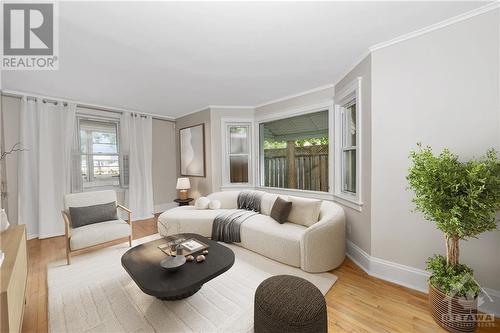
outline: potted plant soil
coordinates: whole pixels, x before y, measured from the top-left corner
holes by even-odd
[[[433,222],[444,234],[446,249],[446,256],[436,255],[428,259],[427,268],[431,273],[429,280],[429,305],[432,316],[439,325],[451,332],[472,332],[476,329],[477,297],[482,290],[473,277],[473,270],[459,261],[459,241],[475,238],[483,232],[495,230],[497,226],[495,215],[500,206],[500,161],[495,150],[490,150],[481,158],[464,162],[459,161],[458,156],[445,149],[438,155],[434,155],[430,147],[423,147],[418,143],[418,149],[410,154],[412,162],[407,179],[410,187],[415,193],[413,200],[417,211],[423,212],[424,218]]]

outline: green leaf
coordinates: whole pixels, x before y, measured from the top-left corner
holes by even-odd
[[[432,149],[428,146],[424,147],[419,143],[415,151],[409,152],[412,165],[409,169],[407,179],[410,187],[415,193],[413,200],[417,211],[421,211],[426,219],[434,222],[439,229],[449,236],[457,235],[462,239],[473,238],[484,232],[497,229],[495,214],[500,206],[500,161],[497,157],[497,152],[493,149],[488,150],[485,156],[478,159],[460,163],[458,156],[445,149],[437,156],[433,154]]]

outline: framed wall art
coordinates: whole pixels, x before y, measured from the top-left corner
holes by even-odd
[[[205,124],[200,124],[189,127],[183,128],[179,130],[180,156],[180,170],[181,176],[196,177],[205,177],[206,170],[205,163]]]

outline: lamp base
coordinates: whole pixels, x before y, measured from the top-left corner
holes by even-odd
[[[180,190],[179,193],[179,199],[184,200],[188,199],[188,191],[186,190]]]

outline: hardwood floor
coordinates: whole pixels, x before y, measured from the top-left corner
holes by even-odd
[[[445,332],[432,319],[427,309],[427,296],[422,293],[369,276],[347,258],[340,267],[332,271],[339,279],[326,296],[328,310],[329,332]],[[36,239],[28,241],[28,263],[29,267],[27,291],[27,299],[22,332],[47,332],[48,327],[47,314],[47,263],[65,258],[64,237],[55,237],[41,240]],[[157,232],[156,225],[156,219],[138,221],[133,223],[134,238],[140,238]],[[495,327],[487,328],[479,328],[476,332],[500,332],[500,320],[496,320]]]

